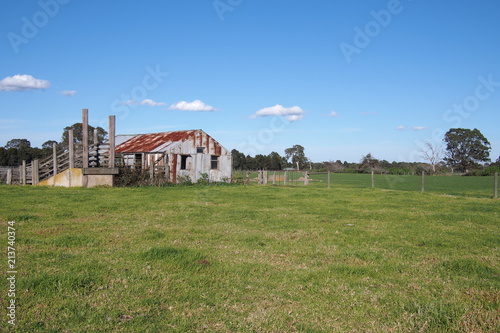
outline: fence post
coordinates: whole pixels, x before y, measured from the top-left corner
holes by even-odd
[[[82,109],[82,150],[83,148],[82,155],[82,168],[84,169],[89,168],[89,154],[88,121],[88,109]],[[82,179],[82,185],[83,187],[87,187],[88,183],[88,176],[83,174]]]
[[[74,138],[73,131],[71,128],[68,132],[68,143],[69,161],[69,169],[74,168],[74,160],[75,162],[74,155]]]
[[[21,181],[22,185],[26,185],[26,160],[24,160],[22,161],[21,172]]]
[[[422,171],[421,187],[421,192],[425,192],[425,171]]]
[[[287,171],[285,171],[284,174],[284,184],[286,187],[287,183]]]
[[[305,171],[304,174],[304,184],[305,186],[309,184],[309,176],[307,171]]]
[[[7,169],[6,179],[6,183],[7,185],[11,185],[12,183],[12,169],[8,168],[10,169]]]
[[[108,165],[110,169],[115,167],[115,117],[116,116],[113,115],[109,116],[109,161]]]
[[[374,172],[372,169],[371,174],[371,178],[372,188],[375,188],[375,181],[374,176]]]
[[[268,181],[268,171],[263,171],[263,184],[266,185],[267,185]]]
[[[330,171],[328,171],[328,188],[331,188],[331,178]]]
[[[39,161],[40,160],[36,159],[32,161],[32,185],[37,185],[39,182]]]
[[[53,143],[53,175],[56,176],[58,172],[57,153],[57,147],[56,143]]]
[[[150,179],[153,180],[155,175],[154,164],[151,164],[150,167],[149,171],[150,175]]]
[[[246,171],[246,185],[249,185],[250,181],[250,171]]]
[[[276,171],[274,171],[273,176],[273,185],[277,184],[276,183]]]
[[[89,167],[89,163],[88,134],[88,109],[82,109],[82,135],[83,155],[83,168],[87,168]]]
[[[498,197],[498,172],[495,172],[494,179],[494,198],[497,199]]]

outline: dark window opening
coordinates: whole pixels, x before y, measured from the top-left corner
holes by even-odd
[[[211,169],[218,169],[218,160],[219,156],[216,156],[212,155],[211,158]]]
[[[186,168],[187,170],[187,161],[188,157],[191,157],[188,155],[181,155],[181,169],[185,170]]]
[[[141,167],[142,167],[142,156],[143,158],[142,154],[135,154],[134,157],[134,166]]]
[[[197,153],[204,153],[204,147],[197,147]]]

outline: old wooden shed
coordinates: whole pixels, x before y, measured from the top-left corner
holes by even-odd
[[[206,175],[210,181],[218,182],[223,181],[230,181],[232,172],[231,153],[214,139],[202,130],[187,130],[156,133],[132,135],[117,135],[116,140],[116,153],[121,159],[122,164],[131,168],[141,168],[157,175],[164,175],[170,182],[177,182],[181,179],[189,179],[194,182]]]

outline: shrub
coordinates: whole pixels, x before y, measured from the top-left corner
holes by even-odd
[[[188,176],[178,176],[177,179],[177,184],[182,185],[192,185],[193,183],[190,177]]]
[[[208,185],[210,183],[209,176],[207,173],[200,173],[200,178],[198,179],[196,183],[199,184],[204,185]]]
[[[493,176],[496,172],[500,173],[500,166],[497,166],[493,165],[491,166],[490,166],[485,169],[484,170],[483,175],[486,176]]]
[[[490,166],[484,169],[478,169],[470,171],[463,175],[468,176],[492,176],[496,173],[494,172],[499,172],[500,174],[500,167],[496,166]]]

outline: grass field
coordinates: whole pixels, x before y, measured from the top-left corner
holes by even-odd
[[[6,240],[8,221],[15,221],[17,268],[16,291],[17,303],[16,332],[27,332],[498,332],[500,328],[500,201],[491,199],[404,191],[338,185],[330,189],[316,185],[305,187],[250,186],[197,186],[158,188],[115,188],[73,189],[0,186],[0,216]],[[5,312],[8,284],[2,277],[0,296]],[[6,316],[2,315],[1,327],[9,327]],[[8,271],[6,258],[1,272]],[[5,240],[2,254],[8,252]]]
[[[492,198],[494,191],[494,177],[436,176],[432,176],[426,175],[424,183],[425,192],[458,196],[467,196],[485,198]],[[413,175],[402,176],[400,175],[392,175],[374,174],[375,188],[408,191],[421,191],[422,177]],[[361,174],[331,173],[331,187],[342,187],[371,188],[372,183],[370,174]],[[328,181],[328,177],[326,173],[311,173],[309,186],[323,188],[327,187]],[[288,178],[290,180],[287,185],[301,186],[304,184],[303,180],[304,172],[292,171],[288,171]],[[277,177],[282,177],[275,183],[278,185],[283,185],[283,171],[276,173]],[[251,179],[256,180],[258,174],[254,172],[250,174]],[[241,179],[244,179],[245,173],[240,171],[238,174]],[[272,179],[273,172],[268,172],[268,178]],[[271,179],[268,184],[272,184]]]

